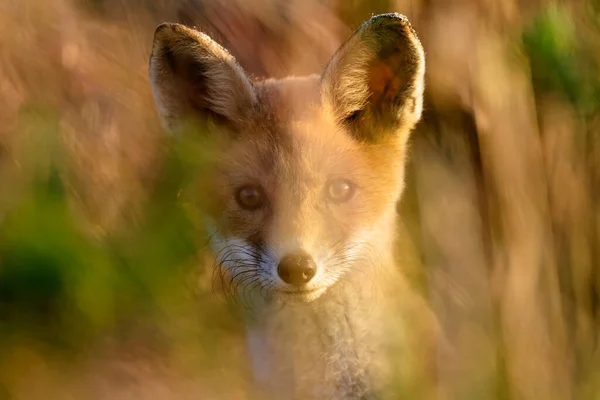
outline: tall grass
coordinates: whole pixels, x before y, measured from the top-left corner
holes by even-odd
[[[427,103],[424,119],[413,135],[406,195],[399,207],[399,264],[430,299],[460,357],[451,375],[441,377],[448,382],[448,399],[595,399],[600,395],[598,350],[600,142],[600,11],[595,2],[433,1],[378,1],[188,0],[172,1],[56,0],[52,2],[3,0],[0,11],[0,399],[77,398],[246,398],[247,371],[241,321],[213,292],[205,237],[193,204],[203,199],[187,195],[185,189],[203,156],[192,144],[182,147],[162,133],[154,111],[147,78],[147,65],[154,26],[166,20],[197,24],[228,46],[244,67],[256,77],[317,72],[354,27],[374,12],[398,11],[409,15],[427,50]]]

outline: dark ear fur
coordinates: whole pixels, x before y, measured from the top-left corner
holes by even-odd
[[[340,124],[345,125],[358,140],[375,141],[383,136],[394,134],[407,135],[420,118],[422,110],[424,83],[425,60],[422,45],[406,17],[399,14],[384,14],[373,17],[359,28],[331,59],[322,76],[322,97],[325,104],[334,113]]]
[[[235,126],[243,122],[248,116],[256,102],[256,96],[253,84],[232,56],[222,47],[205,34],[178,24],[167,23],[159,25],[155,32],[152,52],[150,60],[150,78],[156,105],[164,127],[169,131],[174,130],[186,118],[191,117],[203,119],[210,117],[227,124]]]

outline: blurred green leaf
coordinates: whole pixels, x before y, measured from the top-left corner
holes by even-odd
[[[593,65],[591,58],[597,50],[589,47],[588,43],[576,28],[576,24],[570,12],[554,4],[544,9],[523,32],[523,42],[530,59],[533,83],[535,91],[539,94],[547,92],[557,92],[562,94],[584,115],[592,115],[596,113],[600,104],[600,84],[598,67]]]

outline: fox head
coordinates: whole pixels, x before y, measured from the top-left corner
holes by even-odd
[[[386,14],[373,17],[362,25],[335,53],[320,75],[279,80],[253,81],[227,51],[205,34],[178,24],[162,24],[156,30],[150,64],[150,75],[156,106],[165,129],[174,133],[188,120],[201,121],[203,128],[198,134],[212,138],[217,144],[212,157],[214,168],[203,191],[209,202],[204,211],[215,232],[213,241],[218,270],[235,291],[259,293],[263,298],[287,301],[313,301],[353,271],[374,268],[390,252],[394,233],[396,205],[403,191],[405,154],[410,131],[420,118],[423,98],[425,61],[422,46],[407,19],[399,14]]]

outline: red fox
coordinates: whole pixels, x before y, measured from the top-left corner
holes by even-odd
[[[396,226],[396,204],[403,192],[405,156],[410,132],[421,117],[424,86],[425,59],[422,46],[407,18],[399,14],[384,14],[370,18],[339,48],[320,75],[253,81],[230,54],[205,34],[182,25],[166,23],[156,29],[150,64],[150,76],[155,102],[165,130],[175,132],[191,119],[204,123],[202,133],[215,140],[214,165],[205,194],[210,199],[204,212],[215,234],[212,240],[217,271],[225,277],[231,292],[246,309],[249,351],[258,385],[277,399],[362,399],[384,394],[389,390],[401,390],[411,398],[427,398],[430,394],[408,394],[411,386],[402,382],[417,382],[420,371],[431,371],[436,326],[424,301],[414,294],[395,264],[393,254]]]

